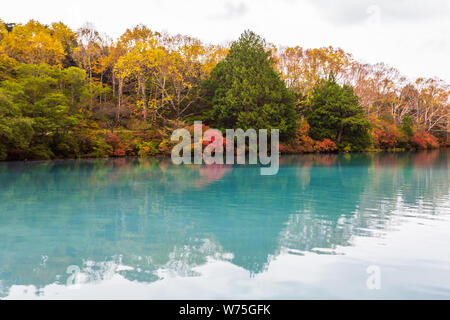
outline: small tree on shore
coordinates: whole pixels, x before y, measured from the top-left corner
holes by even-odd
[[[336,142],[340,149],[350,149],[352,151],[361,151],[370,145],[371,141],[370,135],[368,131],[370,128],[370,123],[366,118],[363,110],[359,105],[358,97],[354,93],[352,88],[346,85],[342,86],[336,83],[334,76],[330,74],[329,79],[321,83],[315,87],[307,106],[306,117],[311,127],[310,134],[313,139],[319,140],[330,139]]]

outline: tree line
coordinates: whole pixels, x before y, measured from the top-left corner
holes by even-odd
[[[329,47],[314,49],[276,47],[250,31],[244,32],[238,40],[226,45],[206,45],[194,37],[156,32],[143,25],[128,29],[117,39],[102,35],[90,23],[75,31],[60,22],[45,25],[33,20],[25,24],[4,23],[0,19],[0,159],[43,159],[77,157],[144,156],[170,153],[171,146],[170,135],[173,129],[189,125],[195,120],[201,120],[209,126],[221,129],[228,128],[280,129],[282,151],[287,153],[310,152],[355,151],[402,148],[412,149],[437,147],[448,142],[449,124],[449,86],[440,79],[419,79],[410,81],[393,68],[381,63],[373,65],[361,63],[339,48]]]

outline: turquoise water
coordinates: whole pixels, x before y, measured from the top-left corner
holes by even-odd
[[[0,298],[33,298],[256,299],[425,298],[450,298],[450,188],[449,175],[450,153],[446,151],[431,151],[419,153],[282,156],[278,176],[260,176],[256,166],[174,166],[168,159],[65,160],[61,161],[0,163]]]

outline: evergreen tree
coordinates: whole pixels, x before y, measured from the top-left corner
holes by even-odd
[[[408,139],[412,137],[414,134],[412,120],[410,116],[406,114],[406,115],[403,116],[402,121],[401,127],[400,127],[403,132],[407,137]]]
[[[312,138],[317,140],[330,139],[336,142],[341,149],[346,149],[349,151],[361,151],[370,145],[371,141],[370,135],[368,131],[370,124],[366,118],[362,109],[359,105],[359,99],[354,93],[352,88],[346,85],[342,86],[336,83],[334,76],[331,73],[328,80],[317,85],[314,89],[308,104],[306,117],[311,128],[310,133]]]
[[[296,127],[295,94],[287,89],[284,82],[274,68],[274,62],[270,55],[265,49],[265,41],[253,32],[247,31],[240,36],[239,40],[233,43],[228,54],[224,60],[218,63],[216,67],[212,70],[210,78],[205,81],[204,86],[206,90],[205,100],[208,107],[207,117],[211,125],[221,129],[230,128],[241,128],[245,130],[250,128],[259,129],[279,129],[281,139],[287,139],[295,134]]]

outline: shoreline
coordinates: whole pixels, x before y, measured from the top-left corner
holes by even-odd
[[[321,152],[299,153],[280,153],[279,156],[289,156],[312,155],[328,155],[332,154],[336,155],[367,154],[390,153],[415,153],[428,151],[443,150],[447,150],[450,148],[447,146],[445,147],[436,148],[430,149],[394,149],[374,149],[361,152]],[[142,157],[129,155],[131,156],[118,156],[96,157],[87,157],[65,158],[44,159],[20,160],[1,160],[0,164],[3,163],[34,162],[32,163],[40,162],[44,162],[72,160],[105,160],[128,159],[170,159],[170,155],[160,155],[148,156]],[[200,164],[204,166],[204,163]]]

